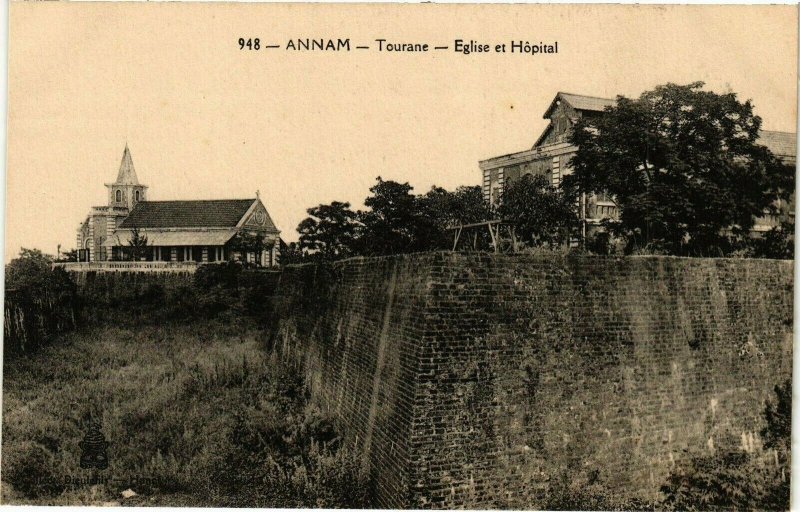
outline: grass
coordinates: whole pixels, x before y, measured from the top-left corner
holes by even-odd
[[[35,354],[6,362],[4,373],[2,465],[2,502],[9,504],[108,504],[180,506],[367,507],[366,486],[360,477],[357,457],[341,444],[332,422],[308,397],[299,374],[272,358],[261,348],[260,331],[243,320],[234,324],[209,321],[132,327],[97,326],[73,332]],[[109,469],[80,469],[81,442],[92,422],[98,422],[108,444]],[[125,499],[120,494],[130,488],[137,496]]]

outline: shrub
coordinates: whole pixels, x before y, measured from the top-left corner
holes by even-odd
[[[685,464],[679,464],[669,476],[667,482],[661,489],[665,496],[662,506],[669,510],[735,510],[746,509],[775,510],[788,509],[788,493],[784,502],[780,497],[781,477],[779,470],[769,456],[755,456],[742,452],[734,452],[720,455],[693,458]]]
[[[766,425],[761,432],[767,451],[753,454],[742,452],[733,452],[694,458],[676,466],[661,489],[665,496],[662,505],[669,510],[729,510],[736,509],[789,510],[789,465],[791,438],[791,381],[786,381],[783,385],[775,387],[777,403],[767,402],[764,412]]]
[[[52,269],[52,258],[37,250],[21,249],[19,257],[14,259],[5,267],[6,279],[6,302],[5,306],[7,323],[4,327],[4,347],[7,358],[12,358],[18,353],[33,350],[48,342],[58,334],[74,328],[79,311],[76,286],[61,268]]]
[[[631,492],[622,492],[609,489],[600,478],[601,474],[599,470],[589,471],[587,475],[576,465],[572,465],[551,481],[544,498],[544,503],[541,508],[547,510],[654,510],[655,504],[640,498]]]
[[[219,287],[229,289],[235,289],[238,285],[243,266],[240,262],[228,261],[223,263],[206,264],[198,267],[194,275],[194,285],[199,289],[204,290],[208,290],[215,287]]]

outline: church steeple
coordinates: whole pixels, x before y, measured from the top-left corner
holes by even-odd
[[[123,154],[116,182],[116,184],[125,185],[137,185],[139,184],[128,145],[126,143]]]
[[[109,206],[113,208],[126,208],[130,211],[137,202],[146,200],[146,186],[139,183],[134,167],[129,147],[126,142],[116,181],[107,185],[109,192]]]

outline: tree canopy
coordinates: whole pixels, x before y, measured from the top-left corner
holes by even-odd
[[[309,216],[298,225],[299,241],[296,247],[285,247],[292,253],[282,260],[295,262],[299,260],[334,260],[352,256],[374,256],[447,249],[452,245],[452,235],[447,228],[460,223],[479,222],[491,218],[491,210],[483,199],[480,186],[460,187],[451,192],[435,185],[425,194],[415,195],[410,184],[379,178],[364,201],[366,210],[352,211],[349,203],[335,201],[329,204],[321,204],[307,210]]]
[[[734,93],[719,94],[702,90],[703,82],[686,85],[667,84],[643,93],[638,99],[618,98],[615,106],[607,107],[603,115],[579,120],[569,138],[579,148],[571,162],[574,172],[564,180],[564,186],[578,192],[593,193],[609,192],[619,208],[620,218],[612,227],[627,240],[629,249],[648,247],[674,254],[703,255],[719,255],[727,253],[746,241],[757,217],[767,212],[774,212],[776,199],[787,199],[794,187],[794,173],[758,142],[761,119],[755,115],[750,101],[740,102]]]
[[[300,223],[297,230],[300,235],[299,240],[299,246],[320,258],[329,260],[343,258],[354,254],[356,240],[359,228],[358,215],[350,209],[350,203],[335,201],[328,205],[318,205],[307,210],[309,216]]]
[[[520,241],[530,246],[555,246],[568,243],[577,226],[577,217],[575,205],[575,198],[559,188],[553,187],[544,176],[527,174],[509,184],[503,194],[499,211],[502,218],[515,226],[516,234]]]

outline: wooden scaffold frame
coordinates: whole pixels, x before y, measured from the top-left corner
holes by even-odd
[[[459,242],[463,243],[466,239],[471,239],[472,250],[478,250],[478,237],[482,227],[487,229],[491,239],[490,243],[495,253],[513,253],[518,251],[518,242],[515,233],[514,226],[510,222],[499,220],[488,221],[468,224],[462,224],[448,228],[454,232],[453,251],[458,250]]]

